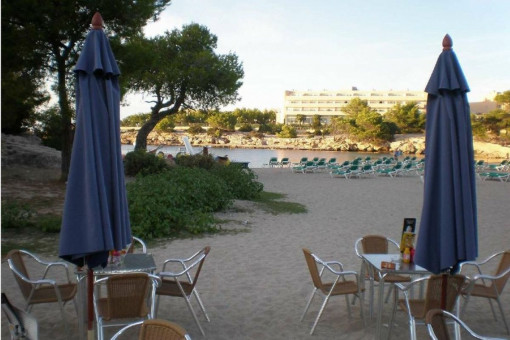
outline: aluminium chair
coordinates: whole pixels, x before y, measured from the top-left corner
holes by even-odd
[[[25,250],[10,250],[6,257],[10,268],[17,282],[25,301],[24,311],[29,312],[35,304],[52,303],[58,303],[65,329],[69,333],[68,322],[64,310],[64,306],[68,301],[73,301],[76,313],[78,313],[75,297],[77,290],[77,284],[71,281],[69,271],[68,264],[64,262],[49,262],[41,260],[39,257]],[[29,259],[36,263],[45,267],[43,276],[39,278],[35,278],[29,273],[25,264],[25,259]],[[59,283],[55,280],[46,278],[51,268],[62,267],[66,273],[66,283]]]
[[[468,286],[464,288],[461,295],[465,297],[465,301],[462,309],[461,316],[464,315],[467,306],[471,297],[479,297],[488,299],[495,321],[497,318],[492,303],[492,299],[497,302],[507,333],[510,334],[510,330],[504,314],[502,303],[500,297],[507,282],[510,277],[510,249],[493,254],[486,259],[480,262],[469,261],[461,264],[461,272],[466,271],[468,267],[474,268],[476,270],[477,274],[470,278]],[[500,261],[494,274],[488,275],[483,273],[482,269],[495,262],[499,258]]]
[[[379,276],[374,273],[363,259],[362,254],[388,254],[390,245],[394,246],[394,253],[400,253],[400,246],[396,241],[381,235],[365,235],[365,236],[355,241],[355,253],[362,261],[360,272],[360,278],[364,281],[369,281],[369,314],[371,318],[373,315],[374,287],[375,283],[380,281]],[[407,275],[388,274],[384,279],[384,283],[391,285],[397,282],[411,282],[411,277]],[[388,290],[385,301],[387,303],[392,290]]]
[[[324,299],[310,332],[310,336],[313,334],[320,318],[331,296],[345,296],[346,303],[349,317],[351,317],[351,311],[348,296],[350,294],[358,296],[360,301],[360,312],[362,319],[364,325],[365,323],[363,308],[363,290],[359,284],[358,272],[352,271],[344,271],[342,263],[335,261],[323,261],[309,250],[305,248],[302,248],[305,258],[312,280],[314,288],[313,289],[300,320],[303,320],[311,304],[313,297],[317,294],[322,295]],[[323,281],[323,275],[326,276],[326,274],[332,278],[332,281],[326,282]],[[338,267],[338,270],[334,269],[333,266]],[[347,277],[353,277],[349,281]]]
[[[7,319],[9,325],[9,329],[11,340],[20,339],[34,340],[38,340],[38,325],[37,320],[33,316],[19,308],[11,304],[5,293],[1,294],[2,302],[2,310]]]
[[[141,239],[137,237],[133,236],[132,237],[131,243],[129,246],[127,250],[127,253],[134,253],[137,243],[142,248],[141,250],[143,254],[147,253],[147,248],[145,242]]]
[[[487,337],[483,336],[476,333],[460,319],[452,313],[439,309],[433,309],[428,311],[426,315],[425,322],[427,326],[429,335],[432,340],[449,340],[453,339],[451,330],[448,329],[447,324],[452,323],[458,328],[464,331],[464,333],[469,334],[471,338],[482,340],[503,340],[499,338]]]
[[[138,272],[136,273],[117,274],[97,280],[94,284],[94,309],[97,325],[97,339],[102,340],[104,337],[104,327],[121,326],[137,321],[154,318],[155,310],[154,304],[156,288],[161,282],[160,277],[146,273]],[[104,298],[101,290],[103,287],[106,292]]]
[[[189,340],[191,339],[186,330],[174,322],[158,319],[149,319],[151,320],[140,321],[127,325],[118,331],[110,340],[116,340],[130,328],[141,325],[137,340]]]
[[[416,340],[416,324],[419,322],[424,324],[426,315],[429,310],[440,308],[444,304],[444,310],[451,312],[456,308],[458,312],[458,298],[466,280],[465,276],[457,274],[453,275],[444,274],[442,275],[433,275],[417,279],[409,283],[394,283],[395,288],[393,309],[388,332],[388,339],[390,339],[396,313],[397,305],[407,314],[410,336],[410,340]],[[409,292],[414,285],[426,282],[427,286],[426,292],[423,299],[411,299]],[[399,299],[398,291],[404,294],[404,299]]]
[[[168,259],[164,262],[162,271],[158,274],[163,282],[156,292],[157,295],[156,310],[158,309],[160,296],[183,297],[188,308],[192,315],[194,320],[202,335],[206,336],[191,303],[191,297],[194,295],[207,321],[211,322],[196,287],[201,270],[206,258],[210,251],[210,247],[206,246],[201,250],[197,252],[190,257],[185,259]],[[178,271],[167,271],[166,266],[171,263],[180,265]]]

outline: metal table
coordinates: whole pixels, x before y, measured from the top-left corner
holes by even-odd
[[[121,262],[117,264],[108,264],[105,268],[99,267],[93,268],[94,277],[101,277],[128,273],[139,272],[153,273],[157,268],[152,254],[146,254],[141,253],[137,254],[126,254]],[[78,283],[78,297],[80,304],[78,311],[78,318],[80,339],[84,338],[87,319],[86,320],[87,292],[87,272],[84,270],[80,270],[76,272]]]
[[[421,276],[431,274],[427,270],[413,263],[409,264],[403,263],[400,260],[401,253],[395,254],[362,254],[363,259],[367,263],[374,275],[378,275],[379,279],[378,307],[376,331],[374,339],[378,339],[382,338],[381,330],[382,322],[382,314],[384,295],[384,279],[388,274],[407,275],[419,275]],[[382,262],[392,262],[396,264],[395,269],[382,268]]]

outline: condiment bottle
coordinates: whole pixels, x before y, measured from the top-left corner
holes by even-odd
[[[411,252],[409,247],[406,247],[404,251],[402,259],[403,263],[410,263]]]

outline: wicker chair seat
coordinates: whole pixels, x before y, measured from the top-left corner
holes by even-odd
[[[43,286],[36,289],[35,290],[31,298],[31,304],[36,304],[54,302],[59,302],[53,286]],[[77,285],[73,283],[69,284],[61,284],[57,286],[60,292],[62,301],[66,302],[73,299],[77,291]]]
[[[161,286],[157,288],[156,294],[159,295],[177,296],[181,297],[182,294],[175,280],[169,279],[164,279],[163,277]],[[190,296],[194,288],[193,284],[186,281],[179,281],[186,295]]]
[[[330,295],[332,296],[335,295],[356,294],[358,293],[358,286],[356,282],[354,281],[349,280],[349,281],[338,281]],[[324,294],[328,295],[333,283],[323,283],[323,286],[321,290]]]

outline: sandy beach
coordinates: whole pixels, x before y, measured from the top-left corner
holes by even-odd
[[[304,174],[292,173],[289,169],[267,168],[255,170],[266,191],[287,194],[286,200],[303,204],[308,208],[308,213],[273,215],[262,210],[253,202],[237,201],[234,209],[217,215],[219,219],[231,221],[225,223],[224,228],[241,230],[233,233],[170,241],[164,244],[147,244],[160,268],[165,258],[184,258],[207,245],[211,246],[211,251],[203,267],[198,288],[211,320],[207,323],[197,307],[197,313],[208,339],[307,339],[314,319],[320,306],[320,299],[315,299],[303,322],[299,321],[312,287],[310,276],[302,252],[304,246],[325,260],[340,260],[346,269],[360,271],[360,261],[354,253],[355,239],[367,234],[380,234],[399,240],[403,219],[414,216],[419,222],[422,205],[423,185],[418,177],[389,178],[385,177],[354,179],[331,178],[327,173]],[[492,253],[509,248],[508,235],[510,228],[510,183],[477,180],[478,219],[479,225],[479,260],[484,259]],[[316,339],[372,339],[375,331],[375,320],[367,319],[367,327],[363,326],[359,313],[359,304],[352,306],[352,318],[348,317],[345,300],[339,296],[330,300],[313,336]],[[473,298],[463,319],[478,333],[489,336],[508,337],[500,315],[495,322],[487,301]],[[158,317],[176,322],[187,329],[192,338],[198,339],[202,337],[182,299],[162,297]],[[39,305],[31,310],[39,322],[40,339],[66,339],[57,306]],[[2,291],[7,293],[14,304],[21,306],[23,299],[6,262],[2,262]],[[392,339],[409,339],[406,315],[400,311],[396,314],[398,326],[394,330]],[[71,303],[65,307],[75,335],[77,331],[77,316]],[[510,323],[510,290],[508,286],[502,297],[505,314]],[[383,322],[388,322],[392,303],[384,304]],[[7,322],[2,314],[2,339],[8,339]],[[418,326],[418,338],[427,339],[425,327]],[[368,293],[365,299],[365,307],[368,307]],[[113,328],[104,334],[114,334]]]

